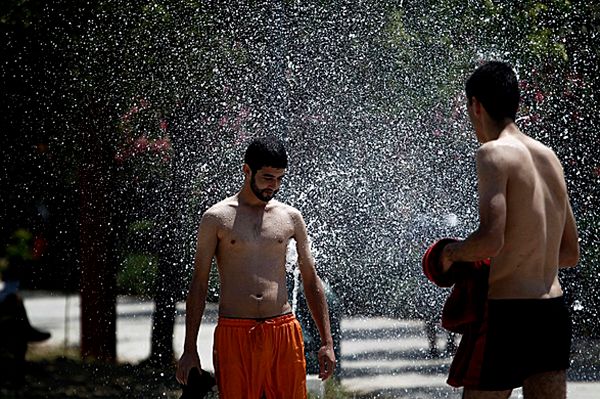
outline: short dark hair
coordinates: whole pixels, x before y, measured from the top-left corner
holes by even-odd
[[[266,136],[253,139],[245,152],[244,161],[254,173],[263,167],[286,168],[288,163],[286,150],[282,141],[274,136]]]
[[[476,69],[466,82],[466,93],[469,104],[474,96],[483,106],[492,119],[499,121],[507,117],[515,121],[520,99],[520,92],[516,75],[512,68],[506,63],[498,61],[488,61]]]

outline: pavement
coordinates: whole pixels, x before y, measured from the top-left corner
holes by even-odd
[[[368,394],[372,397],[427,399],[445,398],[461,398],[461,390],[449,387],[445,382],[451,358],[447,357],[430,358],[422,321],[363,317],[355,317],[342,319],[341,368],[340,378],[343,386],[350,392]],[[52,333],[52,337],[41,345],[60,347],[78,346],[80,341],[79,296],[75,295],[31,292],[24,292],[23,298],[32,325]],[[142,301],[128,297],[119,297],[117,305],[117,356],[119,361],[134,364],[148,358],[150,351],[151,318],[154,306],[151,301]],[[208,304],[199,333],[199,352],[204,369],[215,370],[212,361],[212,341],[217,319],[217,307],[213,304]],[[583,382],[569,381],[567,386],[569,399],[600,399],[600,382]],[[178,308],[179,312],[174,331],[174,345],[176,356],[180,355],[184,337],[184,303],[179,303]],[[323,392],[322,383],[314,376],[309,376],[308,381],[309,390],[318,394]],[[521,388],[513,391],[510,399],[523,398]],[[439,336],[439,347],[443,349],[446,339]]]

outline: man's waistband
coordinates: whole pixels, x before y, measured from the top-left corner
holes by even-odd
[[[218,325],[222,326],[235,327],[251,327],[262,323],[276,326],[286,324],[296,319],[293,313],[287,313],[282,315],[265,318],[236,318],[224,317],[220,316],[218,320]]]

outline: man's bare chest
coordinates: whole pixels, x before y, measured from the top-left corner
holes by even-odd
[[[280,247],[286,247],[289,240],[293,237],[294,231],[292,221],[284,215],[276,215],[263,214],[261,215],[243,214],[231,219],[230,223],[225,223],[220,230],[220,244],[226,247],[240,248],[238,249],[249,248],[267,250]]]

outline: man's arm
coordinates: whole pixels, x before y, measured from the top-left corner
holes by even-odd
[[[443,267],[446,272],[453,263],[459,261],[480,261],[496,256],[503,247],[506,221],[506,196],[507,174],[503,166],[504,162],[495,150],[493,146],[481,146],[476,157],[477,165],[480,221],[479,228],[463,241],[446,245],[443,252]]]
[[[580,256],[578,238],[578,234],[574,216],[569,202],[567,198],[567,211],[564,230],[561,241],[559,253],[559,267],[572,267],[577,265]]]
[[[312,316],[318,328],[321,339],[321,347],[319,350],[318,355],[320,370],[319,377],[324,380],[328,378],[332,375],[336,363],[333,346],[333,340],[331,335],[329,315],[327,303],[322,283],[316,272],[314,259],[310,251],[310,247],[305,223],[300,213],[295,210],[293,216],[295,233],[294,237],[296,241],[299,267],[302,277],[303,285],[306,298]]]
[[[193,275],[186,301],[186,315],[184,349],[183,353],[178,363],[176,376],[178,381],[183,384],[187,384],[187,380],[189,372],[194,366],[200,369],[200,360],[197,351],[197,337],[205,306],[208,288],[209,275],[212,261],[217,245],[217,219],[212,215],[205,213],[201,221],[198,232],[194,269]]]

